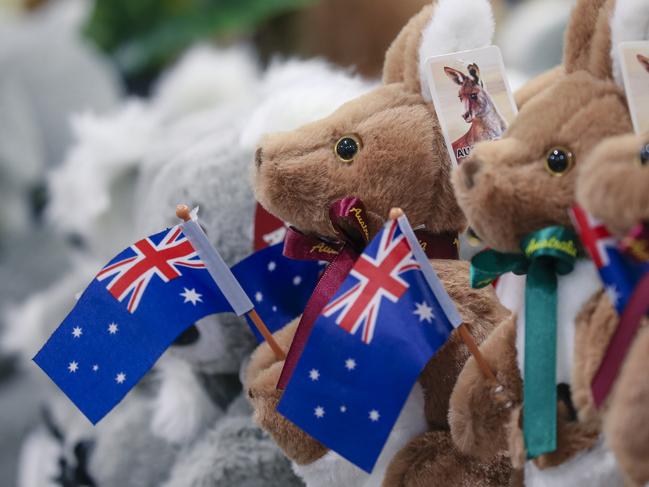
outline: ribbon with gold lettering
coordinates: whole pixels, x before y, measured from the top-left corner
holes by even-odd
[[[309,337],[314,324],[324,306],[328,303],[347,276],[357,260],[373,236],[369,224],[368,214],[362,201],[355,197],[346,197],[332,203],[329,213],[330,220],[340,240],[334,242],[304,234],[293,228],[289,229],[285,239],[284,255],[290,258],[305,260],[319,260],[329,262],[308,302],[298,325],[295,336],[292,342],[277,386],[278,389],[284,389],[290,378]],[[450,259],[459,259],[458,236],[452,233],[436,234],[423,230],[417,230],[415,234],[429,258]]]
[[[620,244],[620,249],[633,263],[637,265],[640,277],[620,317],[620,321],[608,346],[603,359],[593,379],[591,386],[594,402],[598,408],[603,404],[615,381],[643,318],[649,311],[649,223],[637,225]]]
[[[502,274],[509,272],[519,275],[527,274],[525,294],[525,338],[523,432],[528,458],[533,458],[556,450],[557,426],[556,360],[557,320],[557,275],[565,275],[572,271],[578,254],[577,236],[566,227],[552,226],[532,233],[525,237],[521,243],[522,253],[502,253],[492,250],[485,250],[471,260],[471,287],[483,287],[491,283]]]

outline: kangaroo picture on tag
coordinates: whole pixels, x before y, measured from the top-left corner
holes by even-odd
[[[494,46],[429,58],[425,66],[431,96],[435,105],[451,158],[458,164],[469,155],[477,142],[497,139],[501,137],[516,114],[516,107],[505,74],[500,50]]]
[[[639,134],[646,133],[649,129],[649,41],[640,41],[638,42],[626,42],[619,45],[620,53],[621,69],[628,103],[635,131]]]

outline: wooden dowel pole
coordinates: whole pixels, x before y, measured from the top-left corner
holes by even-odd
[[[461,337],[476,361],[483,374],[486,378],[496,382],[496,378],[484,357],[480,351],[475,341],[467,328],[466,324],[462,323],[458,329]]]
[[[265,339],[276,356],[278,360],[286,360],[286,355],[254,308],[249,312],[247,314],[257,329]],[[176,216],[186,222],[191,220],[191,209],[186,205],[181,204],[176,207]]]
[[[248,314],[253,323],[258,330],[264,338],[274,353],[278,360],[282,361],[286,359],[286,354],[277,342],[261,318],[258,314],[254,308]]]

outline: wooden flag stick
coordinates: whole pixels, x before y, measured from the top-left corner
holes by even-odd
[[[478,347],[474,339],[470,333],[465,323],[462,323],[458,329],[461,337],[476,361],[484,376],[488,379],[496,383],[496,377]]]
[[[496,381],[496,378],[469,331],[466,324],[462,323],[458,328],[458,331],[462,339],[475,359],[484,376],[488,379]],[[405,214],[401,208],[391,208],[389,215],[389,219],[396,220]]]
[[[246,314],[247,315],[264,338],[274,353],[277,359],[282,361],[286,359],[286,355],[282,348],[279,345],[263,321],[254,308]],[[186,222],[191,221],[191,209],[186,205],[178,205],[176,208],[176,216]]]

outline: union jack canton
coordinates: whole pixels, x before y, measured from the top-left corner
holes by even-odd
[[[397,221],[391,221],[368,246],[317,321],[278,406],[278,411],[309,434],[367,472],[371,472],[423,367],[445,342],[453,329],[460,324],[460,318],[420,247],[406,218],[402,217]]]

